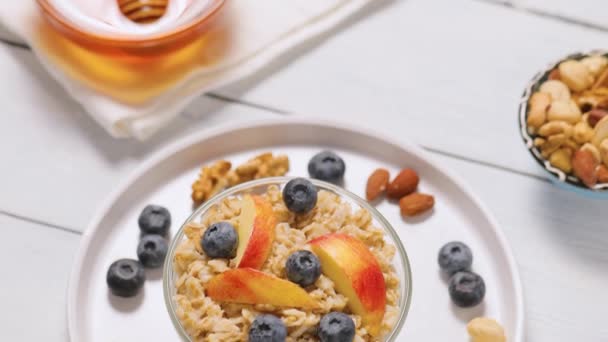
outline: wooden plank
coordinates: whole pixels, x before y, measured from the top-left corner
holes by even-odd
[[[466,0],[411,0],[387,2],[375,12],[344,25],[339,29],[286,55],[260,75],[219,91],[223,94],[305,115],[311,115],[358,123],[395,135],[404,136],[425,146],[528,173],[543,174],[525,150],[517,129],[517,105],[524,87],[536,72],[555,59],[574,51],[604,45],[608,34],[517,11],[491,3]]]
[[[4,82],[0,82],[0,99],[3,121],[0,127],[0,154],[2,160],[0,186],[4,195],[0,197],[0,210],[81,231],[85,226],[102,200],[124,176],[130,172],[135,165],[155,151],[180,137],[196,130],[206,129],[221,123],[272,117],[276,114],[206,97],[199,99],[188,108],[185,114],[170,126],[145,143],[113,139],[74,102],[68,99],[67,94],[43,70],[29,51],[0,46],[0,68]]]
[[[0,250],[0,258],[4,261],[3,266],[2,289],[0,293],[2,329],[0,336],[3,341],[67,341],[66,306],[66,290],[72,262],[80,236],[0,215],[0,224],[5,242]]]

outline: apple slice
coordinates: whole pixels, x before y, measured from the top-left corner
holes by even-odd
[[[241,208],[241,213],[238,219],[238,227],[237,227],[239,242],[237,248],[237,253],[235,259],[237,267],[247,267],[256,269],[260,269],[263,265],[270,253],[275,236],[276,219],[271,204],[260,196],[252,195],[246,195],[242,197]]]
[[[321,236],[309,242],[313,252],[320,258],[322,273],[333,281],[338,291],[348,298],[348,306],[352,312],[362,317],[363,323],[371,335],[375,336],[379,333],[386,306],[386,292],[385,281],[379,265],[375,257],[361,240],[345,234],[335,233]]]
[[[229,270],[213,277],[206,285],[206,290],[207,296],[216,301],[245,304],[268,304],[281,307],[295,307],[307,309],[314,309],[320,306],[306,291],[296,284],[261,271],[250,268],[238,268]]]

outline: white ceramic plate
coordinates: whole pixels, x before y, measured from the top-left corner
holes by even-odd
[[[519,277],[512,254],[496,222],[487,210],[461,182],[444,170],[416,147],[402,142],[392,142],[363,130],[340,125],[302,120],[274,120],[221,128],[209,133],[192,135],[163,150],[144,163],[111,195],[84,234],[70,280],[67,305],[69,334],[72,342],[178,341],[163,300],[161,271],[148,272],[144,290],[135,298],[126,299],[113,297],[106,288],[105,277],[108,266],[116,259],[125,257],[136,258],[135,251],[139,235],[137,217],[144,206],[151,203],[165,206],[172,212],[172,234],[191,213],[190,187],[201,166],[217,159],[226,159],[238,164],[264,151],[288,154],[291,162],[290,176],[307,176],[307,161],[319,150],[329,148],[341,155],[347,164],[345,187],[363,197],[367,177],[376,167],[386,167],[394,174],[402,167],[413,167],[422,176],[419,190],[435,195],[436,203],[433,212],[414,219],[405,220],[400,216],[398,205],[384,200],[376,206],[398,232],[408,253],[412,269],[413,285],[412,305],[398,340],[419,341],[468,341],[465,325],[471,319],[481,315],[495,318],[505,326],[509,341],[523,341],[523,299]],[[465,241],[474,252],[473,270],[482,275],[486,282],[487,292],[483,304],[471,309],[456,308],[450,301],[445,280],[437,266],[437,252],[444,243],[453,240]]]

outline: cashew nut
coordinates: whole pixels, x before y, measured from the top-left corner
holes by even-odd
[[[574,124],[579,121],[580,121],[582,113],[577,105],[573,100],[569,99],[570,100],[561,100],[553,101],[548,111],[547,117],[549,121],[554,121],[559,120],[568,122]]]
[[[572,162],[571,164],[572,151],[567,148],[560,148],[554,152],[550,155],[549,160],[550,164],[556,168],[566,173],[570,173],[572,170]]]
[[[529,110],[528,114],[527,121],[528,128],[532,131],[534,131],[540,127],[546,120],[547,114],[547,110],[551,103],[551,96],[544,93],[536,92],[530,97],[529,104]]]
[[[573,132],[573,138],[577,143],[582,144],[590,142],[594,135],[594,131],[584,116],[583,119],[577,123],[574,127]]]
[[[483,317],[479,317],[472,320],[467,324],[467,330],[473,342],[506,342],[506,336],[503,327],[499,323],[492,319]]]
[[[567,122],[561,121],[550,121],[541,126],[538,131],[538,135],[545,137],[551,136],[557,134],[563,134],[567,137],[571,137],[573,133],[573,126]]]
[[[552,100],[566,100],[570,99],[571,95],[569,88],[562,82],[558,80],[548,80],[541,85],[538,92],[544,93],[550,95]]]
[[[608,66],[608,59],[602,55],[594,55],[583,58],[579,61],[586,66],[593,76],[596,77]]]
[[[590,152],[591,154],[594,158],[597,163],[601,163],[602,160],[601,157],[599,149],[594,145],[590,143],[586,143],[579,149],[581,150]]]
[[[584,64],[579,61],[573,60],[567,60],[561,63],[560,63],[558,68],[560,73],[561,80],[574,92],[580,92],[591,87],[594,81],[594,78],[590,70]]]

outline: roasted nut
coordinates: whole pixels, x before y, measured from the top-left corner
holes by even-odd
[[[591,152],[582,149],[577,151],[573,154],[571,163],[574,174],[576,176],[589,188],[593,188],[597,182],[596,168],[599,164]]]
[[[602,88],[608,87],[608,69],[606,69],[598,75],[591,89],[596,90]]]
[[[565,121],[569,123],[574,124],[579,121],[580,121],[582,113],[577,105],[573,100],[569,99],[570,100],[561,100],[553,101],[550,106],[547,115],[547,119],[550,121]]]
[[[434,206],[434,197],[430,195],[419,193],[413,193],[400,199],[399,204],[401,212],[403,216],[415,216],[424,212],[430,209]]]
[[[598,147],[599,147],[602,142],[606,139],[608,139],[608,116],[607,116],[603,118],[595,125],[594,130],[594,135],[591,142]]]
[[[385,169],[379,168],[374,171],[369,177],[367,181],[366,190],[366,199],[369,201],[373,201],[385,191],[389,183],[390,176],[389,171]]]
[[[192,184],[192,200],[196,203],[201,203],[203,202],[217,193],[233,185],[232,182],[235,180],[228,175],[231,168],[231,164],[229,161],[221,160],[210,166],[206,166],[201,169],[198,179]]]
[[[561,121],[552,121],[547,123],[546,123],[539,128],[538,133],[540,136],[547,137],[553,135],[560,134],[564,134],[567,138],[572,136],[573,132],[573,126],[567,122]]]
[[[596,171],[598,183],[608,183],[608,167],[607,167],[604,165],[600,165],[597,169]]]
[[[535,147],[540,147],[546,143],[546,140],[544,138],[540,138],[538,137],[534,139],[533,143]]]
[[[249,160],[244,164],[239,166],[234,170],[239,179],[239,183],[262,178],[281,176],[285,175],[289,169],[289,158],[285,155],[272,156],[274,155],[269,152],[257,156],[254,158]]]
[[[547,111],[551,103],[551,96],[548,94],[537,92],[530,97],[529,104],[529,110],[527,120],[527,125],[530,130],[534,131],[544,124],[546,120],[547,115]]]
[[[571,94],[569,88],[562,82],[558,80],[548,80],[541,85],[538,92],[547,94],[551,96],[552,101],[561,100],[568,100],[571,98]]]
[[[601,109],[593,109],[587,113],[588,115],[587,120],[588,124],[592,127],[595,127],[598,122],[603,118],[608,115],[608,111]]]
[[[603,140],[599,147],[600,155],[604,165],[608,166],[608,139],[604,139],[606,140]]]
[[[566,173],[570,173],[572,170],[572,165],[571,161],[572,151],[566,148],[561,148],[550,154],[549,161],[552,166]]]
[[[561,79],[572,91],[576,92],[580,92],[585,90],[591,87],[594,81],[594,79],[589,69],[583,64],[579,61],[573,60],[567,60],[559,64],[559,70]]]
[[[567,139],[561,146],[561,147],[570,149],[570,150],[572,153],[580,148],[581,145],[577,143],[574,139],[570,138],[571,139]]]
[[[556,134],[547,138],[546,142],[540,147],[541,155],[546,159],[554,152],[564,144],[569,138],[564,134]]]
[[[602,161],[599,149],[594,145],[590,143],[586,143],[580,148],[582,151],[586,151],[590,152],[598,164]]]
[[[472,320],[467,324],[467,330],[473,342],[506,342],[506,336],[503,327],[499,323],[492,319],[483,317],[479,317]]]
[[[556,68],[551,71],[548,76],[548,80],[560,80],[561,78],[559,72],[560,71]]]
[[[572,136],[575,141],[580,144],[588,143],[592,139],[594,134],[593,129],[588,123],[587,121],[583,119],[577,123],[574,127]]]
[[[414,170],[410,169],[404,169],[398,174],[392,182],[388,185],[387,190],[387,196],[391,198],[398,199],[414,192],[418,186],[419,180],[418,174]]]
[[[594,55],[583,58],[579,61],[586,66],[593,76],[596,77],[608,66],[608,59],[602,55]]]
[[[236,168],[236,170],[231,170],[232,164],[226,160],[221,160],[210,166],[206,166],[201,169],[198,179],[192,184],[192,199],[195,204],[200,204],[213,196],[223,190],[238,184],[254,179],[284,175],[289,169],[289,161],[286,155],[273,156],[272,153],[264,153],[250,160],[244,164]]]

